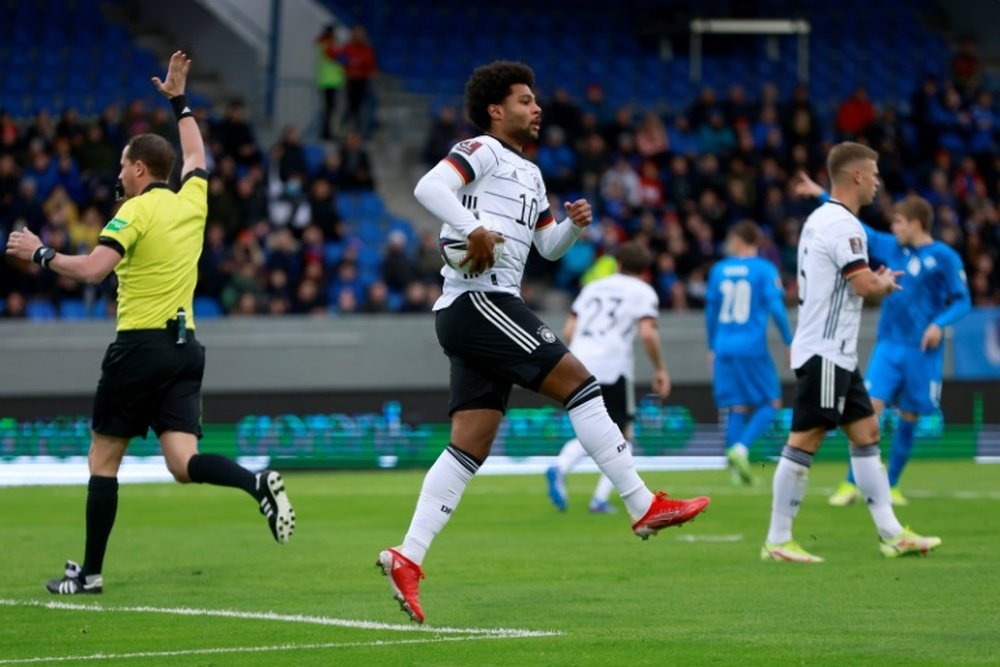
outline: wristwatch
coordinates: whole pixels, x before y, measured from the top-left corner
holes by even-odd
[[[49,269],[48,264],[57,254],[54,249],[43,245],[38,248],[34,253],[32,259],[35,263],[39,264],[44,269]]]

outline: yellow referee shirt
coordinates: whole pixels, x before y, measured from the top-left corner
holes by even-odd
[[[178,309],[183,307],[187,315],[187,327],[194,330],[193,295],[197,280],[197,266],[202,251],[207,212],[207,171],[196,169],[186,175],[179,192],[175,193],[164,183],[151,183],[141,194],[126,201],[101,232],[99,243],[117,250],[123,257],[115,269],[119,281],[117,331],[166,328],[167,322],[176,318]]]

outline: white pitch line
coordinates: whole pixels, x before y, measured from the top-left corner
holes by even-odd
[[[244,647],[224,647],[153,652],[111,653],[100,653],[87,655],[39,657],[12,659],[0,659],[0,665],[34,664],[79,661],[119,660],[135,658],[171,657],[198,655],[252,653],[306,650],[314,650],[365,647],[375,647],[439,643],[446,642],[492,640],[507,638],[503,636],[477,635],[469,635],[461,637],[442,637],[421,639],[385,640],[377,640],[366,642],[325,643],[311,644],[288,644],[268,646]]]
[[[688,542],[730,543],[733,542],[739,542],[743,540],[743,535],[739,534],[682,534],[675,538],[677,541]]]
[[[772,490],[769,485],[751,487],[725,486],[703,486],[673,485],[671,490],[679,495],[696,493],[735,497],[754,496],[771,496]],[[973,500],[1000,500],[1000,491],[966,491],[962,490],[946,491],[923,490],[906,488],[903,493],[908,497],[924,499]],[[827,496],[835,492],[835,487],[818,486],[807,490],[807,496]]]
[[[0,598],[0,606],[23,606],[62,610],[97,612],[148,613],[189,616],[236,618],[241,619],[311,624],[359,629],[430,633],[435,634],[456,634],[503,638],[521,638],[559,636],[563,633],[555,631],[540,631],[504,628],[463,628],[394,624],[317,616],[280,614],[273,612],[251,612],[221,609],[173,608],[163,608],[143,606],[135,607],[106,607],[94,604],[83,604],[60,601],[43,602],[30,600],[26,601]]]

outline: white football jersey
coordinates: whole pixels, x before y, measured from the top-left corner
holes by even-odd
[[[442,295],[434,305],[434,311],[446,308],[462,293],[472,291],[505,292],[520,296],[521,281],[535,231],[555,222],[549,209],[546,191],[540,170],[537,166],[512,147],[492,136],[481,135],[458,143],[443,160],[458,172],[465,184],[457,193],[462,205],[468,209],[489,212],[500,224],[502,234],[505,238],[502,257],[493,267],[481,274],[471,274],[444,266],[441,273],[445,278]]]
[[[650,285],[635,277],[619,273],[588,283],[573,302],[572,311],[577,318],[569,349],[595,377],[600,384],[613,384],[623,375],[632,383],[635,377],[633,344],[639,321],[644,318],[657,318],[659,302],[655,291]]]
[[[847,279],[853,274],[868,267],[868,259],[866,235],[858,218],[840,202],[830,200],[815,210],[807,219],[802,231],[798,248],[798,289],[799,305],[797,325],[791,348],[791,368],[799,368],[813,356],[818,355],[849,371],[855,370],[858,364],[857,346],[863,299],[854,292]]]

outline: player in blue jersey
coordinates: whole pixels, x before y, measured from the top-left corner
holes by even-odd
[[[751,221],[743,221],[732,227],[727,238],[728,258],[714,265],[710,271],[706,301],[706,326],[715,401],[720,410],[727,409],[726,451],[735,482],[749,484],[755,482],[749,464],[749,450],[755,440],[768,429],[781,403],[781,391],[777,374],[767,346],[768,320],[773,317],[786,346],[790,345],[792,337],[784,304],[784,293],[776,267],[770,262],[757,256],[761,235],[759,227]]]
[[[910,196],[895,204],[892,220],[892,233],[879,232],[864,224],[870,256],[894,271],[903,271],[899,282],[903,289],[883,301],[875,345],[867,370],[867,382],[875,411],[880,417],[886,405],[894,406],[900,414],[889,457],[888,472],[893,504],[903,505],[908,502],[899,488],[899,480],[912,452],[917,418],[921,415],[934,414],[939,410],[943,360],[942,331],[970,311],[971,301],[961,258],[952,248],[930,236],[934,212],[929,203],[920,197]],[[854,503],[860,496],[849,468],[848,477],[828,500],[831,505],[842,506]],[[828,194],[805,174],[799,174],[795,186],[797,194],[828,198]]]

